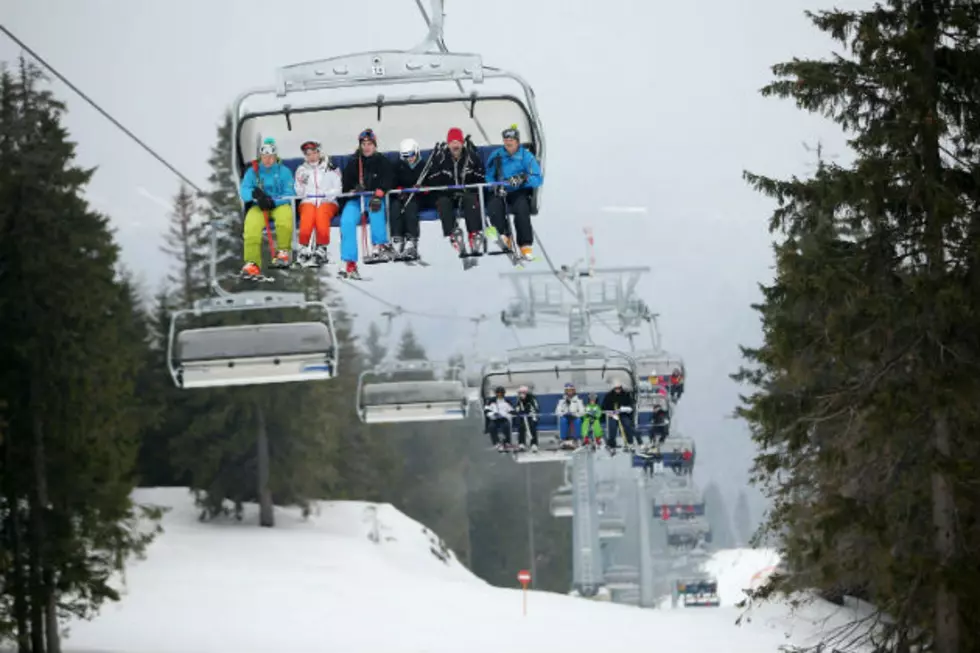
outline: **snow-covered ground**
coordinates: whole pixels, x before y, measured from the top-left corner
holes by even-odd
[[[276,529],[258,529],[255,506],[248,506],[244,523],[200,523],[189,492],[182,489],[139,489],[137,501],[172,507],[163,520],[164,532],[150,548],[147,559],[129,564],[121,603],[108,605],[94,621],[71,623],[65,652],[188,653],[272,651],[350,653],[459,653],[531,653],[624,650],[681,650],[687,653],[775,653],[781,645],[812,643],[822,630],[847,623],[851,612],[820,601],[792,613],[787,605],[770,605],[751,611],[751,622],[734,625],[742,611],[733,607],[756,573],[776,562],[773,552],[748,550],[721,551],[706,563],[706,570],[718,576],[723,608],[653,610],[596,602],[545,592],[529,592],[527,617],[522,616],[521,590],[491,587],[440,550],[438,537],[389,505],[348,502],[321,502],[318,514],[304,521],[297,511],[278,509]],[[373,542],[376,514],[380,537]]]

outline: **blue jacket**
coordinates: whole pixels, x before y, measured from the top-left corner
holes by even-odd
[[[540,166],[534,155],[522,146],[512,155],[508,154],[506,150],[502,147],[496,150],[489,156],[486,166],[486,183],[504,181],[511,177],[522,173],[527,175],[527,181],[516,189],[508,187],[508,190],[516,190],[522,188],[539,188],[543,182],[543,177]],[[499,161],[500,172],[498,176],[498,159]]]
[[[274,198],[277,206],[291,204],[292,200],[277,198],[292,196],[294,192],[294,179],[293,174],[287,166],[280,162],[275,163],[272,167],[267,168],[259,161],[258,168],[259,172],[258,177],[261,181],[262,188],[270,197]],[[252,202],[252,193],[258,184],[253,164],[249,164],[241,183],[240,196],[244,202]]]

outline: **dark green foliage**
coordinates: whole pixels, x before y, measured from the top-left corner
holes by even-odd
[[[879,640],[883,649],[900,651],[923,641],[946,653],[978,647],[977,522],[957,516],[978,514],[978,374],[978,262],[980,151],[980,14],[974,2],[895,0],[869,11],[830,11],[810,15],[815,25],[842,44],[848,53],[828,61],[795,61],[773,67],[780,80],[765,87],[763,94],[793,98],[801,108],[828,116],[848,132],[855,160],[849,167],[821,164],[813,178],[783,181],[747,174],[754,187],[779,202],[769,227],[783,236],[775,248],[778,274],[760,304],[765,342],[761,348],[742,350],[753,366],[735,376],[756,388],[738,411],[750,424],[758,449],[755,478],[765,486],[774,504],[762,534],[780,536],[789,574],[776,578],[774,587],[785,590],[813,587],[834,597],[844,592],[866,596],[893,619]]]
[[[156,419],[156,407],[138,400],[140,372],[147,361],[148,327],[132,284],[117,273],[117,250],[106,217],[92,211],[80,195],[94,172],[73,166],[74,148],[61,122],[63,106],[41,87],[45,80],[36,68],[22,61],[16,76],[4,71],[0,77],[0,285],[0,424],[4,424],[0,458],[3,482],[0,516],[3,524],[3,576],[0,586],[0,640],[13,637],[22,651],[29,645],[35,653],[59,650],[58,621],[68,616],[91,617],[105,601],[120,599],[108,581],[130,556],[141,554],[155,532],[135,529],[139,517],[158,518],[159,512],[134,505],[130,499],[140,431]]]

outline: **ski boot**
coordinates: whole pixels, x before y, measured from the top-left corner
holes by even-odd
[[[321,267],[328,264],[329,260],[328,245],[318,245],[313,253],[314,267]]]
[[[253,262],[249,261],[244,264],[241,270],[240,275],[242,279],[250,281],[261,281],[267,279],[262,274],[258,265]]]
[[[291,260],[290,251],[281,249],[277,251],[271,262],[271,266],[278,268],[285,268],[289,267]]]
[[[390,249],[390,245],[374,245],[372,251],[363,257],[363,264],[370,265],[384,263],[391,260]]]
[[[315,267],[316,265],[312,248],[312,247],[308,245],[306,246],[301,246],[297,252],[296,259],[296,264],[301,267],[306,268]]]
[[[484,235],[480,232],[473,232],[468,235],[468,241],[470,253],[471,256],[482,256],[484,252],[485,240]]]
[[[462,230],[457,227],[451,234],[450,239],[453,246],[461,259],[467,256],[466,244]]]
[[[535,454],[538,453],[539,449],[537,444],[532,444],[530,448],[530,452]]]
[[[346,261],[343,269],[338,272],[338,277],[342,279],[361,280],[362,278],[358,270],[356,262],[350,261]]]
[[[560,442],[559,448],[563,450],[573,450],[577,448],[577,444],[575,440],[569,439],[568,440],[564,440]]]
[[[403,261],[416,261],[419,259],[418,246],[418,239],[414,238],[408,238],[405,242],[401,257]]]
[[[392,250],[393,259],[397,261],[402,260],[405,243],[404,238],[397,236],[392,238],[391,246]]]
[[[526,261],[534,261],[533,248],[530,246],[521,246],[520,249],[520,258]]]

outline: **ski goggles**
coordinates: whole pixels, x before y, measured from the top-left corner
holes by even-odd
[[[377,142],[376,135],[372,129],[366,129],[360,133],[358,137],[358,143],[362,142],[366,140],[370,141],[376,144]]]
[[[259,153],[262,155],[277,155],[277,148],[274,142],[263,142],[259,149]]]
[[[410,160],[415,158],[419,155],[414,151],[401,151],[400,154],[400,158],[404,160]]]
[[[515,127],[511,127],[506,129],[502,131],[502,139],[509,139],[520,140],[520,135],[519,130]]]
[[[302,144],[300,148],[303,153],[307,154],[311,151],[319,152],[321,148],[318,142],[312,141],[307,141]]]

